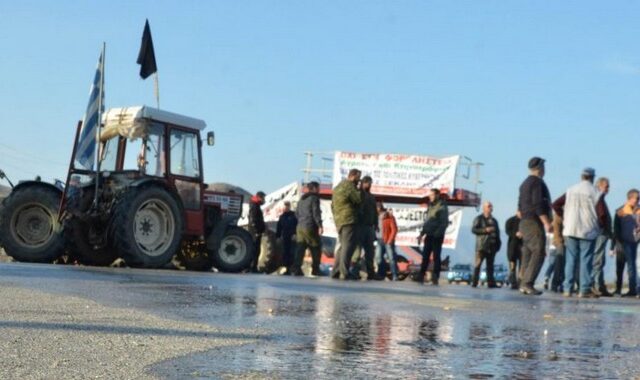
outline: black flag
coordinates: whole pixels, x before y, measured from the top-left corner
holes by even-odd
[[[157,71],[156,61],[155,56],[152,38],[148,21],[147,18],[145,25],[140,49],[139,54],[137,59],[137,63],[141,65],[140,70],[140,75],[144,80],[149,76]]]

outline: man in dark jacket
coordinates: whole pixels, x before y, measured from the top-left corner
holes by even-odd
[[[487,201],[483,205],[483,213],[479,215],[473,220],[472,231],[476,236],[476,251],[474,271],[472,279],[472,286],[477,287],[482,263],[485,259],[486,261],[487,286],[494,289],[496,286],[494,275],[494,261],[496,253],[499,251],[501,244],[499,227],[497,221],[492,215],[493,207],[491,203]]]
[[[373,262],[375,253],[374,243],[376,239],[376,232],[379,228],[376,201],[375,197],[371,194],[372,178],[369,176],[363,176],[361,184],[361,197],[362,201],[360,207],[358,221],[358,232],[359,244],[364,252],[364,258],[367,275],[367,280],[382,279],[382,277],[378,277],[375,271]]]
[[[266,229],[263,213],[261,207],[265,202],[266,193],[259,191],[251,198],[248,218],[249,224],[248,228],[254,240],[255,250],[255,254],[251,263],[251,270],[254,274],[258,272],[257,268],[260,251],[262,236]]]
[[[551,199],[549,191],[543,179],[545,172],[545,159],[534,157],[529,160],[528,166],[530,174],[523,182],[519,189],[518,209],[521,216],[519,229],[523,236],[522,257],[522,271],[523,275],[521,279],[520,290],[524,295],[541,295],[542,292],[534,288],[534,284],[544,263],[546,252],[546,232],[551,232]]]
[[[357,235],[358,212],[361,202],[361,193],[358,189],[358,185],[360,181],[361,173],[358,169],[351,169],[347,178],[342,181],[333,189],[332,202],[332,210],[339,238],[340,249],[335,258],[335,262],[331,277],[346,280],[351,278],[349,271],[352,256],[357,246],[358,241]]]
[[[431,189],[429,195],[429,205],[427,213],[427,218],[418,239],[419,243],[424,236],[424,244],[421,267],[417,279],[418,283],[424,283],[424,276],[429,265],[430,257],[433,253],[434,260],[431,280],[433,285],[438,285],[441,261],[441,252],[445,234],[447,228],[449,223],[448,217],[449,217],[447,204],[441,198],[439,189]]]
[[[282,240],[283,254],[283,266],[288,269],[291,267],[294,261],[294,255],[293,248],[294,250],[293,238],[296,233],[296,231],[298,220],[295,213],[291,209],[291,203],[287,200],[284,204],[284,211],[280,216],[277,224],[276,237]],[[285,274],[289,274],[287,271]]]
[[[518,284],[521,278],[518,275],[521,259],[522,236],[519,230],[520,219],[518,213],[507,220],[505,227],[505,231],[508,237],[507,256],[509,267],[509,282],[511,289],[518,289]]]
[[[296,239],[298,244],[295,259],[291,268],[291,274],[298,276],[304,275],[301,268],[307,248],[311,253],[312,261],[312,275],[317,276],[320,274],[319,269],[321,254],[321,236],[323,232],[322,217],[320,206],[320,201],[318,196],[319,190],[319,183],[315,182],[311,182],[307,184],[307,191],[301,198],[298,203],[296,213],[297,213],[298,223],[296,234]]]

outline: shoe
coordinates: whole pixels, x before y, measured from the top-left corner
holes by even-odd
[[[630,291],[629,292],[622,294],[621,297],[636,297],[638,293]]]
[[[296,276],[301,277],[299,276],[304,276],[304,273],[301,271],[296,271],[291,273],[292,276]]]
[[[538,290],[533,287],[529,286],[525,286],[525,287],[520,288],[520,290],[523,294],[528,295],[540,295],[544,292]]]
[[[549,288],[549,282],[547,279],[544,281],[543,288],[544,290],[548,290]]]
[[[600,297],[596,294],[590,291],[588,292],[580,293],[578,294],[578,298],[598,298]]]
[[[495,284],[488,284],[487,287],[491,289],[492,288],[497,288],[499,287]]]
[[[562,293],[564,297],[568,298],[572,297],[572,293],[568,292],[564,292]]]
[[[473,288],[477,288],[478,286],[478,284],[472,283],[471,286]]]
[[[608,291],[608,289],[604,288],[599,289],[596,294],[597,294],[602,297],[613,297],[613,294]]]

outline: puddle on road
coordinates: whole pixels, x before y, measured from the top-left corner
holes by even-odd
[[[443,311],[441,307],[434,308],[371,303],[371,299],[359,300],[352,295],[276,295],[273,288],[241,289],[197,289],[187,288],[177,290],[191,310],[187,317],[224,327],[256,327],[276,337],[258,345],[219,349],[158,364],[152,371],[161,377],[214,378],[343,378],[347,376],[354,379],[378,377],[405,378],[456,378],[463,377],[475,379],[497,378],[630,378],[637,374],[636,364],[640,357],[638,346],[640,335],[635,330],[635,319],[621,313],[603,313],[593,308],[585,308],[578,303],[562,304],[555,302],[540,304],[534,309],[526,303],[504,303],[508,310],[491,310],[479,305],[476,311]],[[629,329],[626,338],[617,337],[608,328]]]

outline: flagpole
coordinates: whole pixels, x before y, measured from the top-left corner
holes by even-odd
[[[154,89],[156,100],[158,110],[159,108],[160,110],[160,103],[159,88],[159,84],[158,73],[157,70],[154,74]]]
[[[100,85],[98,99],[98,118],[96,132],[96,165],[95,188],[94,195],[93,206],[96,207],[98,203],[99,182],[101,163],[101,156],[102,150],[100,144],[100,140],[102,121],[103,96],[105,72],[104,73],[105,61],[106,42],[103,43],[100,66],[101,64],[100,73],[101,71]]]

